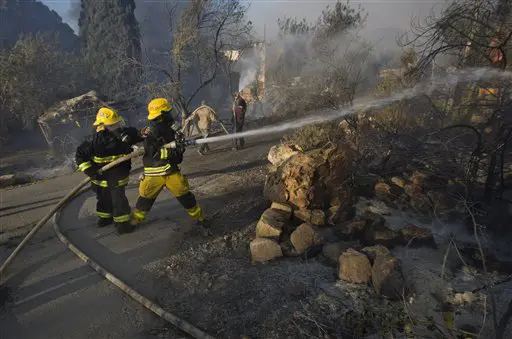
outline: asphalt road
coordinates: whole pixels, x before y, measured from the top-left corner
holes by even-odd
[[[181,332],[162,332],[168,325],[103,279],[68,250],[56,237],[48,224],[35,237],[29,246],[21,253],[9,270],[10,277],[0,296],[9,298],[0,309],[0,339],[80,338],[156,338],[163,333],[172,338],[187,337]],[[94,259],[146,296],[158,302],[158,289],[153,282],[155,278],[149,267],[151,263],[161,259],[192,237],[203,242],[194,224],[170,194],[162,192],[151,213],[148,222],[132,234],[117,236],[112,227],[96,229],[94,212],[95,198],[89,193],[79,197],[63,210],[60,227],[72,241]],[[0,222],[3,232],[17,228],[26,230],[27,226],[36,222],[73,187],[83,179],[82,174],[76,173],[13,189],[0,191]],[[188,149],[182,169],[193,185],[201,185],[201,178],[216,174],[234,172],[266,163],[266,155],[271,145],[276,143],[278,136],[247,140],[247,148],[237,152],[232,151],[230,142],[212,145],[212,153],[203,157],[197,155],[196,148]],[[128,190],[128,196],[132,204],[136,200],[138,171],[135,171]],[[201,202],[207,213],[211,214],[217,201],[210,197]],[[12,249],[0,245],[0,260],[4,260]]]

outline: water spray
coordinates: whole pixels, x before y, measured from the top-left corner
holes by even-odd
[[[455,85],[462,82],[473,81],[497,79],[512,79],[512,72],[499,70],[491,68],[472,68],[432,80],[429,84],[420,83],[411,88],[395,93],[389,97],[376,99],[370,98],[362,98],[356,101],[352,107],[320,115],[306,117],[290,122],[285,122],[276,126],[268,126],[248,131],[193,140],[187,140],[185,146],[226,141],[235,138],[239,138],[266,135],[285,132],[303,127],[309,125],[335,120],[358,111],[363,112],[373,109],[378,109],[403,100],[413,98],[420,95],[429,94],[447,85]],[[176,147],[175,143],[172,147]]]

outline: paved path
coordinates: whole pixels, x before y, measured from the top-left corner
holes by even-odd
[[[69,251],[57,239],[48,225],[37,235],[30,245],[15,261],[9,271],[12,275],[7,284],[10,298],[0,310],[0,339],[105,338],[155,338],[165,323],[104,280]],[[71,240],[93,258],[151,299],[157,296],[158,290],[153,283],[154,279],[147,265],[179,249],[190,240],[203,241],[194,225],[170,194],[163,191],[150,215],[149,222],[133,233],[118,237],[111,226],[102,230],[95,227],[94,205],[95,200],[92,194],[84,194],[66,207],[62,213],[61,226]],[[25,230],[50,210],[53,205],[84,177],[78,173],[11,190],[0,191],[0,222],[4,231],[15,229]],[[276,137],[269,137],[263,140],[248,140],[246,150],[233,152],[229,143],[212,145],[212,154],[201,158],[193,147],[187,152],[182,171],[191,179],[192,187],[205,184],[203,177],[217,174],[234,172],[266,163],[265,157],[271,144],[276,144]],[[137,194],[136,170],[129,186],[128,195],[133,205]],[[218,200],[205,197],[201,202],[207,212],[213,213]],[[0,260],[4,260],[11,250],[0,245]],[[182,333],[167,333],[173,338],[187,337]]]

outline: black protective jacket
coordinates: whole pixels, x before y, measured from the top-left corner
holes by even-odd
[[[116,134],[107,130],[98,131],[93,135],[92,140],[88,140],[79,145],[76,151],[76,163],[80,169],[87,175],[92,177],[94,183],[103,187],[121,185],[126,183],[131,169],[131,161],[126,161],[98,176],[97,172],[100,168],[117,159],[132,152],[131,146],[143,140],[138,130],[132,127],[119,128]]]
[[[167,175],[179,171],[179,165],[183,160],[184,149],[167,149],[162,146],[168,143],[176,140],[176,135],[169,123],[152,121],[145,134],[144,145],[145,152],[143,158],[144,174],[148,176],[154,176]]]

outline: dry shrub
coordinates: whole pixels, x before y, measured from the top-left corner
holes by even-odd
[[[298,145],[305,150],[310,150],[324,145],[330,142],[337,142],[343,138],[343,133],[338,122],[326,122],[315,125],[309,125],[298,129],[290,135],[285,137],[285,141]]]

